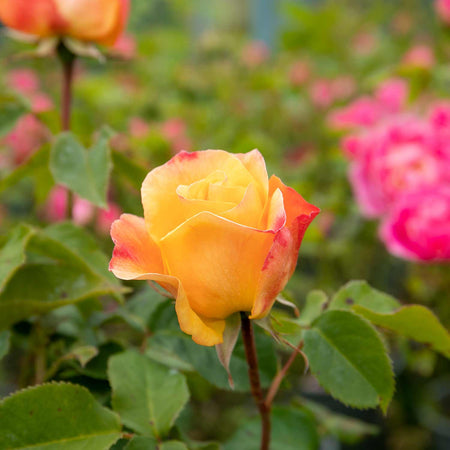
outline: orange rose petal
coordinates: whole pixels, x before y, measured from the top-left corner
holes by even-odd
[[[195,208],[195,204],[188,201],[182,201],[177,194],[177,189],[179,185],[189,186],[207,177],[219,168],[224,171],[226,176],[229,180],[231,186],[238,186],[237,182],[241,183],[246,188],[253,179],[249,172],[239,160],[232,154],[219,150],[207,150],[196,152],[180,152],[167,163],[151,171],[144,180],[141,191],[144,214],[148,229],[154,239],[158,240],[200,211]],[[207,210],[213,213],[220,214],[223,210],[211,202]],[[164,220],[159,219],[164,216]]]
[[[68,23],[65,33],[77,39],[88,41],[92,41],[107,45],[113,45],[121,31],[119,27],[124,25],[124,21],[122,16],[126,6],[122,4],[122,0],[80,0],[76,1],[58,0],[54,0],[60,13]]]
[[[261,153],[256,149],[244,154],[236,154],[235,156],[240,159],[240,160],[251,174],[254,180],[256,186],[258,186],[261,198],[262,203],[265,203],[268,195],[268,176],[266,167],[264,159]]]
[[[240,225],[204,211],[188,220],[161,240],[160,246],[169,274],[176,274],[183,286],[192,309],[204,318],[215,319],[224,319],[236,311],[251,311],[260,271],[266,257],[272,245],[274,233],[262,231]]]
[[[320,211],[317,207],[306,202],[297,192],[283,184],[279,178],[272,176],[269,182],[271,192],[281,191],[283,196],[286,214],[286,226],[277,233],[272,246],[262,267],[258,284],[257,293],[250,318],[257,319],[264,317],[270,310],[278,294],[285,286],[295,269],[298,257],[298,252],[306,229]]]
[[[222,336],[225,325],[224,321],[203,320],[191,309],[185,295],[183,287],[178,278],[165,274],[159,249],[151,239],[146,230],[144,219],[130,214],[124,214],[112,224],[111,235],[115,245],[109,268],[118,278],[128,280],[152,280],[158,283],[176,298],[176,310],[181,329],[192,336],[194,341],[202,345],[216,345],[222,341]]]
[[[0,19],[6,26],[24,33],[32,34],[41,37],[47,37],[56,34],[67,26],[67,23],[61,15],[59,14],[54,0],[0,0]]]

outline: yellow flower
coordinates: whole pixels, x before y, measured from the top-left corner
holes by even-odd
[[[299,247],[307,227],[320,210],[308,203],[292,189],[286,186],[275,175],[268,179],[264,158],[257,150],[244,154],[233,154],[219,150],[207,150],[191,153],[181,152],[165,164],[151,171],[144,180],[141,191],[145,219],[124,213],[113,225],[111,233],[115,246],[109,269],[119,278],[126,280],[154,280],[176,298],[176,311],[181,329],[192,336],[193,340],[199,344],[209,346],[222,343],[226,317],[240,311],[249,312],[251,320],[261,318],[268,314],[278,294],[282,290],[295,269]]]

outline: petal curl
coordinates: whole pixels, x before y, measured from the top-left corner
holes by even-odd
[[[264,317],[270,310],[278,294],[282,291],[295,269],[298,257],[298,252],[306,229],[320,211],[317,207],[307,202],[294,190],[284,185],[278,177],[272,176],[269,182],[269,196],[279,190],[282,193],[286,215],[286,225],[277,232],[274,241],[261,270],[255,299],[250,318],[257,319]]]
[[[181,283],[179,279],[165,273],[160,251],[147,232],[144,219],[130,214],[123,214],[120,219],[114,222],[111,229],[111,235],[115,245],[109,269],[119,278],[126,280],[150,280],[155,281],[173,295],[176,299],[175,307],[181,329],[188,334],[192,335],[193,340],[201,345],[212,346],[222,342],[225,322],[204,319],[195,313],[190,306]]]
[[[275,233],[271,231],[263,231],[241,225],[207,212],[203,212],[191,218],[161,240],[160,246],[169,274],[176,274],[184,288],[191,308],[202,317],[221,320],[238,311],[250,311],[253,305],[254,297],[261,268],[272,245]]]
[[[260,195],[262,203],[264,204],[267,198],[268,194],[268,176],[266,166],[264,159],[262,155],[257,149],[253,149],[253,150],[247,153],[243,154],[236,154],[236,157],[240,159],[243,164],[252,175],[254,179],[255,184],[258,188]]]

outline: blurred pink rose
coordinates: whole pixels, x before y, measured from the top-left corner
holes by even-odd
[[[249,43],[243,48],[241,56],[241,60],[246,67],[250,68],[255,68],[267,61],[270,55],[270,50],[264,42],[259,41],[255,41]]]
[[[442,21],[447,24],[450,24],[450,0],[435,0],[434,4],[436,12]]]
[[[361,138],[357,155],[352,162],[350,170],[350,178],[356,198],[364,214],[369,217],[376,217],[387,213],[400,196],[410,191],[426,187],[450,179],[450,174],[448,170],[450,160],[449,155],[442,151],[437,134],[427,122],[411,116],[403,116],[370,130]]]
[[[109,235],[112,223],[119,218],[122,212],[122,211],[117,204],[110,202],[108,205],[108,209],[103,209],[99,210],[97,219],[96,224],[96,229],[102,234]]]
[[[377,38],[373,32],[367,31],[363,31],[357,34],[353,40],[352,46],[356,53],[363,56],[368,55],[374,51],[378,43]]]
[[[388,216],[386,216],[380,227],[380,236],[389,251],[396,256],[415,261],[450,261],[450,185],[443,186],[437,185],[429,189],[416,191],[402,197]]]
[[[55,186],[50,192],[45,209],[45,213],[46,219],[50,222],[58,222],[66,220],[68,195],[68,192],[66,188],[61,186]],[[74,223],[81,226],[87,225],[94,218],[95,209],[94,205],[87,200],[75,196],[72,211],[72,218]]]
[[[12,150],[12,161],[14,165],[18,165],[24,162],[50,138],[50,134],[47,128],[32,114],[26,114],[17,121],[13,130],[2,139],[3,143]]]
[[[115,43],[112,49],[114,53],[121,57],[125,59],[131,59],[135,58],[136,54],[136,42],[133,36],[128,34],[124,33],[118,39]]]
[[[39,88],[39,83],[38,79],[36,75],[32,70],[28,69],[16,69],[9,72],[6,77],[7,83],[11,88],[20,93],[24,95],[30,94],[36,92]]]
[[[148,135],[150,128],[149,124],[143,119],[139,117],[134,117],[129,120],[129,131],[131,136],[137,138],[142,138]]]
[[[414,68],[419,69],[430,70],[435,63],[434,53],[431,47],[427,45],[423,44],[418,44],[409,49],[408,51],[404,56],[402,61],[404,65]]]
[[[372,127],[382,120],[387,118],[391,115],[399,112],[405,107],[409,89],[407,83],[403,79],[397,78],[392,78],[381,83],[376,90],[373,97],[368,96],[360,97],[347,105],[331,112],[328,118],[328,123],[330,127],[337,130],[367,127]]]
[[[334,100],[335,101],[332,81],[327,79],[316,79],[312,84],[309,89],[310,98],[313,104],[317,107],[323,109],[330,107]]]
[[[351,96],[355,92],[356,88],[356,81],[352,76],[348,75],[343,75],[337,77],[331,81],[331,87],[333,95],[333,100],[342,100],[346,99]]]
[[[378,87],[375,93],[375,97],[379,104],[386,112],[395,113],[400,112],[405,107],[409,91],[408,84],[404,79],[398,78],[391,78],[381,83]]]
[[[290,83],[294,86],[300,86],[304,85],[306,81],[310,78],[311,70],[309,65],[306,61],[300,60],[294,63],[291,67],[289,71],[289,77]]]
[[[192,149],[192,144],[187,134],[187,128],[186,124],[182,119],[178,118],[169,119],[162,123],[161,127],[161,131],[164,137],[168,140],[172,147],[174,154],[184,150],[188,151]]]

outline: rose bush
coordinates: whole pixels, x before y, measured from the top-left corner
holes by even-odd
[[[248,311],[251,319],[261,318],[268,314],[278,293],[282,290],[295,269],[299,247],[307,227],[320,210],[305,201],[297,192],[286,186],[275,175],[268,179],[264,158],[257,150],[244,154],[232,154],[219,150],[207,150],[193,153],[181,152],[165,164],[151,171],[144,180],[141,192],[145,219],[126,213],[112,225],[111,233],[115,246],[109,269],[119,278],[127,280],[154,280],[176,298],[176,310],[181,329],[190,335],[198,344],[211,346],[222,342],[226,319],[235,312]]]
[[[0,20],[7,26],[15,30],[42,38],[57,36],[69,36],[84,41],[93,42],[106,45],[113,45],[123,30],[128,13],[129,0],[35,0],[31,1],[25,0],[0,0]]]

